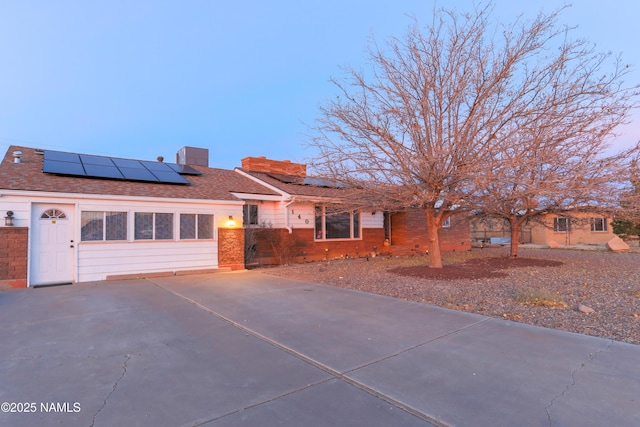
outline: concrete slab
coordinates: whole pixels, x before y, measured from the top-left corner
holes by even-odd
[[[37,413],[0,413],[0,425],[24,426],[61,424],[78,425],[178,426],[200,420],[210,420],[331,378],[328,374],[231,325],[147,282],[120,283],[120,293],[114,294],[110,282],[101,287],[90,285],[2,294],[3,304],[16,304],[27,295],[39,305],[36,321],[5,319],[3,311],[0,332],[0,371],[3,385],[0,389],[0,402],[33,402],[37,404]],[[44,402],[77,402],[81,411],[70,413],[43,413],[39,407]],[[95,298],[82,309],[75,304],[93,291]],[[49,299],[50,307],[44,308],[43,299]]]
[[[640,407],[637,400],[640,395],[640,377],[631,365],[640,361],[640,347],[587,336],[546,329],[495,319],[491,320],[351,373],[349,377],[449,425],[488,427],[524,425],[537,426],[563,426],[640,425]]]
[[[281,426],[302,426],[325,427],[345,426],[354,427],[382,427],[397,426],[410,427],[426,426],[424,421],[394,406],[339,380],[334,379],[305,389],[257,407],[251,408],[214,421],[206,426],[215,427],[227,427],[244,426],[248,427]]]
[[[237,294],[232,298],[222,298],[219,283],[224,282],[224,278],[217,276],[197,286],[192,284],[186,286],[179,280],[156,282],[164,287],[204,306],[216,313],[286,347],[290,348],[320,364],[329,366],[339,372],[345,372],[468,327],[488,318],[471,313],[455,312],[437,307],[354,291],[299,282],[289,279],[257,273],[248,273],[242,276]],[[243,284],[248,279],[254,282],[259,281],[260,287],[250,286],[251,290],[247,290]]]
[[[0,412],[0,425],[177,426],[285,425],[406,426],[566,426],[640,426],[640,371],[640,347],[586,336],[540,328],[388,298],[250,272],[93,283],[45,289],[0,291],[0,402],[36,403],[36,411],[28,413]],[[58,404],[57,411],[46,411],[48,403]]]

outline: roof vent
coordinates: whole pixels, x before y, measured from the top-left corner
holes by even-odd
[[[21,158],[23,153],[20,151],[14,151],[13,154],[14,159],[14,163],[18,163],[17,164],[21,163]]]

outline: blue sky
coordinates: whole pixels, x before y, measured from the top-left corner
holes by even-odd
[[[360,0],[286,1],[122,0],[64,1],[0,0],[0,154],[13,144],[57,150],[152,160],[161,155],[169,162],[183,145],[209,148],[210,166],[228,168],[239,166],[241,157],[255,156],[302,161],[314,154],[303,147],[309,133],[305,123],[312,123],[318,114],[318,105],[336,93],[328,78],[341,76],[340,66],[364,67],[366,46],[372,35],[381,42],[391,35],[401,36],[412,22],[407,15],[415,15],[422,24],[429,22],[434,0]],[[640,7],[636,0],[577,0],[560,15],[560,23],[579,27],[573,34],[595,43],[597,50],[621,53],[625,61],[636,66],[627,83],[640,84],[640,46],[636,32]],[[532,18],[542,9],[551,12],[567,2],[552,0],[531,1],[494,0],[496,18],[510,23],[519,13]],[[614,144],[626,147],[640,138],[640,115]],[[439,4],[466,10],[472,8],[473,0],[440,1]]]

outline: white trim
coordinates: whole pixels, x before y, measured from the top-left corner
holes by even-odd
[[[23,190],[3,190],[3,193],[0,193],[0,197],[5,195],[16,196],[24,196],[34,198],[45,198],[48,200],[83,200],[88,199],[107,200],[130,201],[150,202],[173,203],[181,203],[204,204],[210,205],[214,204],[218,205],[223,204],[242,206],[245,202],[241,200],[198,199],[139,196],[113,195],[81,193],[45,192]]]
[[[236,197],[245,201],[249,200],[250,201],[256,200],[259,201],[282,201],[285,196],[268,195],[264,195],[249,193],[238,193],[232,192],[231,194]]]

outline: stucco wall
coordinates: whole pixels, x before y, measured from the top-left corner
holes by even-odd
[[[546,244],[550,241],[554,241],[561,245],[573,245],[582,244],[603,245],[615,236],[611,223],[611,219],[607,219],[607,231],[591,231],[591,218],[602,217],[594,214],[573,214],[571,218],[571,227],[569,232],[556,232],[554,229],[554,221],[555,215],[550,215],[543,217],[544,225],[538,223],[532,227],[532,243],[542,244]]]

